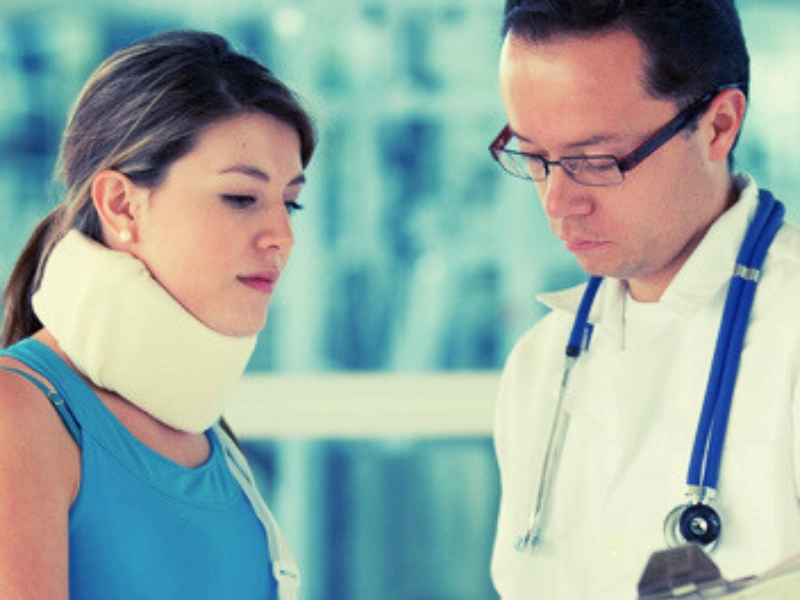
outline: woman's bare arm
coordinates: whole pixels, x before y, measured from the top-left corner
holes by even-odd
[[[69,595],[68,584],[68,513],[77,493],[80,480],[80,451],[49,400],[31,383],[18,374],[0,370],[0,598],[12,598],[22,600],[67,600]],[[14,361],[3,359],[3,364],[27,370]]]

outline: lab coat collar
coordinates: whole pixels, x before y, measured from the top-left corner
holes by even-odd
[[[758,189],[753,179],[747,175],[742,174],[735,177],[734,184],[740,191],[738,201],[717,219],[698,246],[664,292],[660,301],[682,313],[692,312],[709,301],[714,296],[727,286],[733,273],[738,253],[749,224],[754,218],[758,204]]]
[[[666,289],[659,302],[678,313],[689,314],[709,301],[727,285],[733,272],[737,255],[748,225],[755,215],[758,202],[758,191],[755,181],[749,175],[742,173],[734,177],[734,184],[740,191],[739,200],[717,219],[689,258]],[[606,277],[590,313],[589,322],[601,324],[608,333],[622,333],[624,300],[628,292],[626,281]],[[582,284],[562,291],[538,295],[538,300],[551,309],[575,315],[586,284]]]

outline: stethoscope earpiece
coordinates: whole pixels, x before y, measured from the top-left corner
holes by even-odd
[[[697,545],[707,552],[712,552],[717,546],[722,529],[722,523],[719,513],[708,504],[701,502],[678,506],[667,515],[664,524],[664,533],[665,541],[668,547],[675,547],[683,544],[690,543]]]

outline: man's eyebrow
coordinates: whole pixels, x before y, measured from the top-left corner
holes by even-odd
[[[611,143],[619,141],[621,139],[619,135],[615,134],[597,134],[584,139],[569,143],[565,146],[568,148],[581,148]]]
[[[257,167],[250,165],[238,164],[226,168],[220,171],[221,174],[238,173],[254,178],[260,181],[267,182],[271,181],[269,174]],[[305,173],[301,173],[291,180],[288,185],[291,186],[304,184],[306,181]]]
[[[622,138],[616,134],[597,134],[586,138],[565,144],[565,148],[576,149],[615,142],[619,141]],[[536,142],[520,134],[509,127],[512,136],[523,142],[535,145],[539,145]]]
[[[511,133],[512,137],[516,138],[527,143],[533,143],[533,141],[529,139],[517,132],[509,125],[509,132]]]

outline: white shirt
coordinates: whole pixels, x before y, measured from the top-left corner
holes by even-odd
[[[537,555],[514,550],[515,539],[527,531],[563,372],[565,348],[583,286],[542,298],[553,310],[518,342],[507,362],[498,397],[495,443],[501,473],[502,495],[492,566],[494,584],[503,599],[632,599],[637,597],[637,584],[651,552],[664,549],[663,520],[674,507],[685,502],[687,470],[728,285],[742,239],[757,206],[757,188],[752,180],[742,175],[736,180],[743,189],[739,201],[718,219],[657,303],[641,304],[630,299],[623,283],[609,278],[601,285],[589,319],[595,326],[589,350],[581,355],[570,379],[571,419],[556,483],[544,547]],[[800,406],[800,228],[785,223],[771,246],[755,298],[733,400],[723,456],[716,506],[722,517],[722,534],[713,558],[727,579],[758,573],[800,550],[800,433]]]

